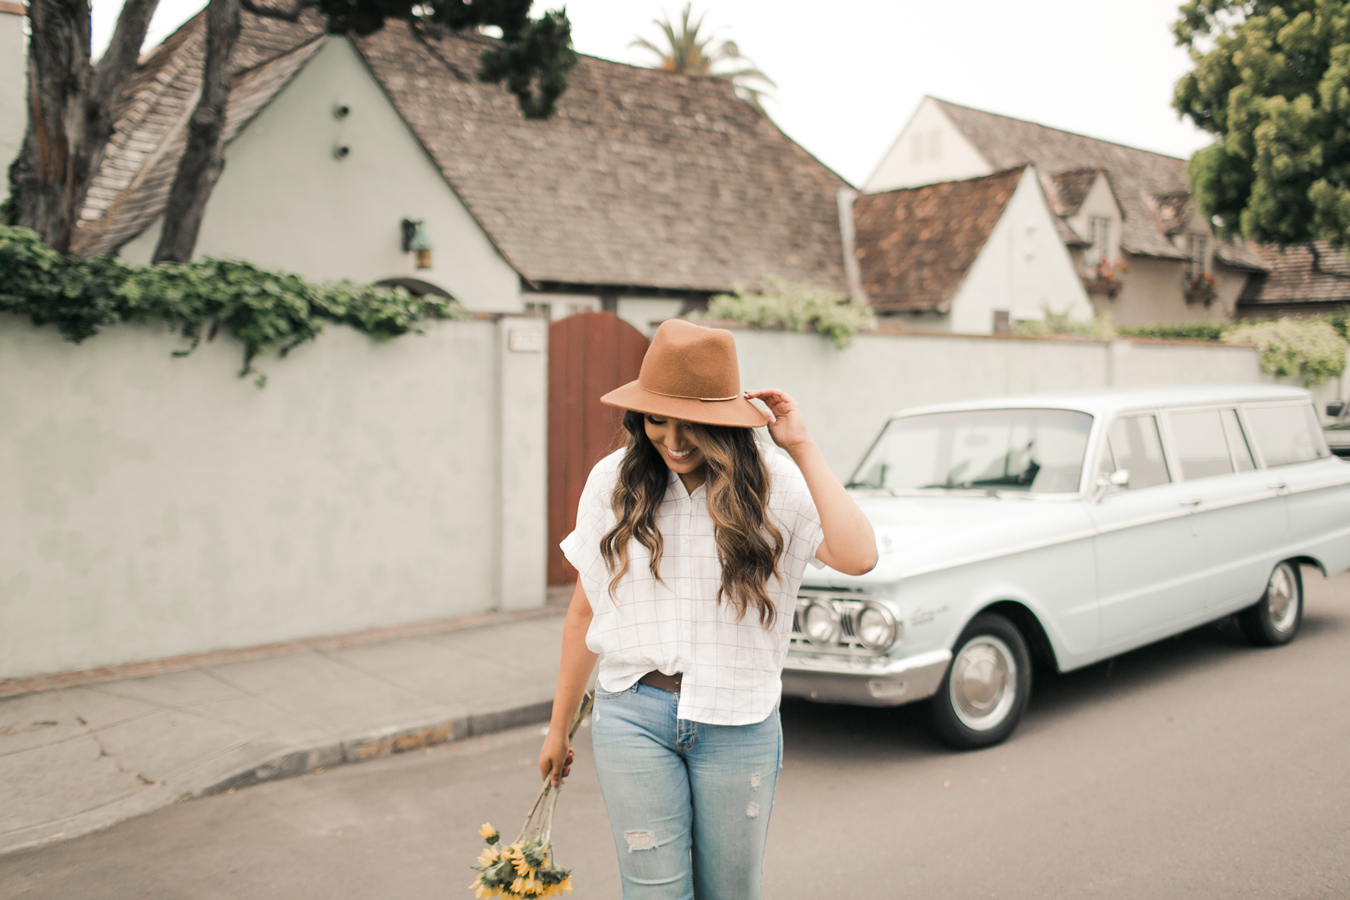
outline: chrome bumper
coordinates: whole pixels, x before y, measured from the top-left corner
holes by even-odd
[[[951,651],[942,649],[900,659],[884,659],[875,664],[870,660],[841,657],[811,656],[789,653],[782,676],[783,695],[820,702],[870,706],[896,706],[932,696],[938,690],[951,659]]]

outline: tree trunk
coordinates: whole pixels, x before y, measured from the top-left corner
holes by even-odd
[[[30,29],[28,68],[28,124],[21,153],[11,168],[15,224],[36,230],[43,240],[61,252],[68,252],[76,215],[75,200],[82,197],[79,182],[85,169],[85,113],[92,70],[90,63],[90,14],[87,0],[33,0],[29,7]]]
[[[207,8],[207,36],[201,95],[188,125],[186,147],[165,208],[163,230],[153,259],[153,263],[188,262],[193,255],[206,203],[223,167],[223,141],[232,72],[230,58],[240,32],[240,0],[212,0]]]
[[[112,44],[97,66],[91,65],[89,0],[31,0],[28,11],[31,31],[28,60],[28,123],[21,151],[10,170],[15,224],[35,229],[47,244],[64,253],[68,252],[94,169],[101,161],[111,132],[115,106],[136,68],[139,50],[158,0],[128,0],[120,13]]]

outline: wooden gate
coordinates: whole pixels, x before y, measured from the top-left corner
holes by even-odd
[[[599,403],[603,394],[638,377],[641,362],[649,342],[640,332],[611,312],[584,312],[554,322],[549,328],[549,387],[548,508],[549,530],[548,584],[553,585],[574,583],[577,575],[557,545],[575,526],[577,506],[589,471],[597,461],[622,444],[621,425],[622,411]]]

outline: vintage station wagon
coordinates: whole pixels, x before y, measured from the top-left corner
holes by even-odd
[[[810,569],[799,598],[783,681],[785,694],[821,701],[886,707],[931,698],[934,729],[948,744],[967,749],[997,743],[1013,731],[1027,702],[1033,661],[1069,671],[1236,612],[1245,634],[1255,643],[1274,646],[1292,640],[1302,619],[1301,566],[1314,566],[1328,576],[1350,568],[1350,465],[1329,453],[1308,392],[1284,386],[1155,389],[1021,397],[907,410],[889,420],[848,485],[876,531],[881,561],[865,576]]]

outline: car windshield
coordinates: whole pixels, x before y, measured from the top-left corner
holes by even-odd
[[[1092,417],[1084,412],[1053,409],[992,409],[929,414],[898,418],[890,421],[854,475],[849,486],[900,491],[923,490],[972,490],[990,492],[1065,493],[1078,491]]]

